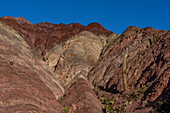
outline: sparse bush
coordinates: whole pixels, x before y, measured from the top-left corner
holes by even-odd
[[[104,113],[118,113],[125,109],[126,105],[124,103],[123,105],[116,108],[113,107],[114,103],[114,99],[112,99],[102,98],[104,99],[100,98],[100,100],[105,106]],[[119,104],[120,104],[120,103],[119,102]]]
[[[68,111],[67,107],[64,107],[62,111],[62,113],[68,113]]]
[[[148,87],[145,85],[144,85],[137,90],[134,89],[131,95],[132,97],[136,98],[140,97],[138,96],[146,91],[144,90]]]
[[[146,85],[144,85],[141,87],[140,88],[138,91],[139,92],[146,88]]]
[[[61,102],[63,98],[62,96],[59,96],[57,100],[59,102]]]

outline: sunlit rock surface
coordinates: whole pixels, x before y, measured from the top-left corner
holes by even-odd
[[[0,17],[0,99],[0,112],[9,113],[17,112],[60,113],[66,111],[69,113],[85,113],[118,112],[125,113],[130,112],[134,113],[143,112],[168,112],[169,110],[170,96],[169,87],[170,70],[169,66],[170,54],[169,56],[170,31],[159,30],[155,30],[151,27],[147,27],[143,29],[132,26],[128,27],[123,33],[119,35],[105,29],[99,23],[92,23],[87,26],[72,23],[68,25],[62,24],[55,24],[44,22],[37,24],[33,24],[21,17],[16,18],[6,16],[8,17]],[[122,71],[123,55],[126,55],[127,84],[128,89],[124,90]]]
[[[6,113],[19,112],[34,112],[54,112],[54,113],[59,111],[62,109],[60,104],[56,101],[56,97],[57,98],[65,93],[63,88],[48,67],[41,59],[28,45],[20,35],[11,27],[5,25],[4,23],[0,22],[0,104],[1,102],[0,108],[0,112]]]
[[[90,71],[92,67],[98,59],[100,55],[102,48],[106,45],[106,41],[107,37],[105,36],[101,36],[99,37],[88,31],[82,31],[73,37],[62,43],[56,45],[51,51],[46,54],[45,59],[46,63],[50,66],[50,68],[55,74],[59,81],[60,80],[62,84],[65,88],[66,88],[71,84],[73,80],[80,76],[88,77],[87,76],[88,72]]]

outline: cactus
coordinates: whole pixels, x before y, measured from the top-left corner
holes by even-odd
[[[124,90],[128,89],[127,88],[127,75],[128,71],[126,69],[126,57],[127,56],[123,55],[123,67],[122,68],[123,78]]]

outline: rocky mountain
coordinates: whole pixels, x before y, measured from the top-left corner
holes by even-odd
[[[102,34],[108,36],[113,33],[112,32],[105,29],[99,24],[97,23],[92,23],[87,26],[85,26],[78,24],[74,24],[72,23],[68,25],[62,24],[62,23],[57,25],[55,24],[44,22],[37,24],[32,24],[28,21],[21,17],[17,18],[11,17],[5,16],[7,17],[0,17],[0,20],[7,24],[8,25],[12,26],[24,39],[32,49],[33,49],[41,56],[45,55],[46,52],[50,50],[57,44],[61,42],[63,42],[75,35],[82,31],[86,30],[91,32],[97,35]]]
[[[68,25],[62,24],[55,24],[44,22],[37,24],[33,24],[21,17],[16,18],[7,16],[5,17],[0,17],[0,90],[0,112],[5,113],[21,112],[40,113],[113,113],[145,113],[168,112],[170,107],[170,94],[169,90],[170,86],[169,82],[170,74],[170,55],[169,53],[170,49],[169,45],[170,41],[170,31],[159,30],[155,30],[151,27],[147,27],[143,29],[132,26],[129,27],[120,35],[107,30],[97,23],[92,23],[87,26],[72,23]],[[125,71],[121,71],[124,67]]]

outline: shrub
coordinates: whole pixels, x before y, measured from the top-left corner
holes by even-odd
[[[64,107],[62,111],[62,113],[68,113],[68,111],[67,107]]]

